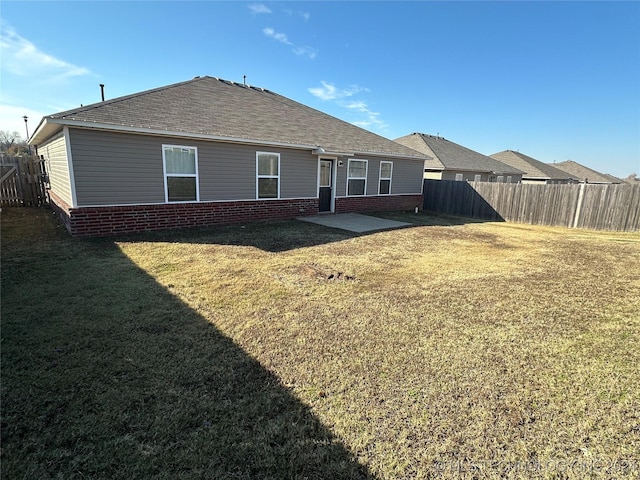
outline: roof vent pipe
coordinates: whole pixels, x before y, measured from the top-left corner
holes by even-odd
[[[105,101],[104,90],[104,84],[99,84],[99,85],[101,89],[101,97],[103,102]]]
[[[243,84],[246,88],[246,75],[243,75]]]

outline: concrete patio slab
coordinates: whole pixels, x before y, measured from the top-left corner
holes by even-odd
[[[329,227],[341,229],[359,233],[397,228],[412,225],[408,223],[390,220],[359,214],[349,213],[343,214],[330,214],[307,217],[299,217],[297,220],[313,223]]]

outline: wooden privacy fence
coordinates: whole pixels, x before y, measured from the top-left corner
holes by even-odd
[[[423,191],[423,210],[482,219],[600,230],[629,231],[640,231],[640,185],[620,184],[523,184],[434,180],[425,179]]]
[[[0,162],[0,206],[39,206],[48,203],[47,188],[47,184],[48,180],[45,165],[45,160],[37,157],[13,157],[3,156]]]

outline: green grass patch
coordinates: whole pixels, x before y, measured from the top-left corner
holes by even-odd
[[[114,239],[70,239],[47,210],[3,209],[2,222],[2,477],[16,478],[636,478],[640,473],[640,273],[640,234],[601,233],[516,224],[471,222],[409,213],[384,215],[416,226],[362,236],[296,221],[153,233]]]

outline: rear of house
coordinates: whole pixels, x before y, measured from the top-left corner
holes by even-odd
[[[584,183],[613,184],[620,184],[624,182],[620,179],[608,174],[604,174],[571,160],[551,164],[553,167],[561,170],[573,177]]]
[[[422,167],[426,156],[382,137],[266,90],[210,77],[199,78],[45,117],[30,141],[49,166],[51,203],[73,235],[103,235],[169,228],[210,225],[264,219],[281,219],[327,212],[358,212],[415,208],[421,205]]]
[[[424,163],[424,178],[438,180],[472,181],[517,183],[521,181],[523,172],[516,168],[510,166],[463,146],[442,137],[420,133],[414,133],[395,139],[396,142],[421,152],[429,157]]]
[[[545,163],[516,151],[507,150],[490,155],[490,157],[494,159],[518,169],[524,172],[522,176],[522,183],[527,184],[560,184],[577,183],[579,180],[575,177],[549,164]]]

